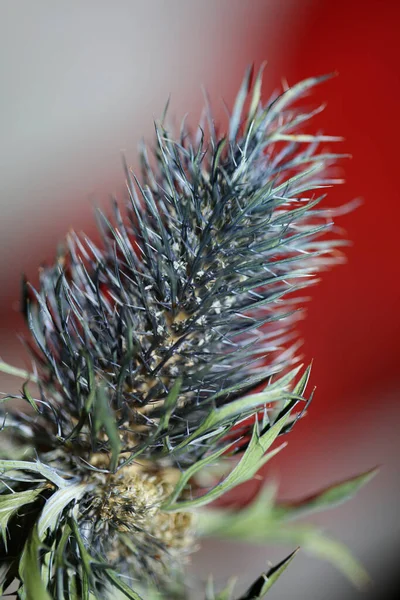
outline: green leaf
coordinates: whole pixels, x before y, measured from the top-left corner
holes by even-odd
[[[41,548],[41,544],[37,530],[37,526],[35,526],[24,547],[19,566],[19,574],[23,587],[24,597],[28,600],[52,600],[47,590],[42,578],[39,556],[39,552]]]
[[[364,567],[361,564],[352,554],[345,545],[327,536],[317,528],[311,525],[291,525],[285,526],[277,523],[275,527],[271,527],[268,535],[268,539],[273,542],[286,543],[297,545],[313,556],[328,561],[346,576],[356,587],[363,588],[370,583],[370,578]]]
[[[300,366],[265,388],[262,392],[255,394],[250,394],[226,404],[218,408],[212,409],[199,428],[175,447],[174,452],[179,451],[195,439],[197,439],[207,432],[232,422],[238,418],[242,419],[255,411],[259,407],[267,403],[272,403],[285,402],[289,400],[304,400],[298,394],[292,393],[285,389],[298,373],[301,367]]]
[[[311,371],[312,365],[313,364],[311,364],[307,366],[307,367],[304,371],[304,372],[301,378],[294,388],[294,393],[302,397],[304,393],[308,383]]]
[[[22,387],[23,391],[24,397],[28,402],[37,414],[40,412],[38,407],[28,388],[28,382],[25,382]]]
[[[84,542],[82,538],[76,521],[72,518],[70,522],[71,526],[72,532],[77,542],[82,563],[84,573],[89,580],[89,581],[93,581],[93,576],[94,576],[91,564],[96,562],[86,549]]]
[[[59,598],[64,598],[64,576],[65,560],[64,553],[67,543],[72,531],[70,525],[66,522],[63,529],[61,538],[59,542],[56,546],[54,553],[55,577],[56,578],[57,594]],[[77,596],[75,592],[75,596],[70,589],[70,594],[71,600],[75,600]]]
[[[261,575],[251,586],[239,600],[256,600],[264,597],[273,585],[290,564],[299,549],[298,548],[282,561]],[[217,594],[215,594],[212,579],[210,578],[208,583],[206,595],[206,600],[231,600],[234,587],[236,582],[236,578],[232,578],[226,587]]]
[[[113,586],[123,593],[125,596],[131,600],[143,600],[142,597],[129,587],[118,575],[114,570],[110,569],[105,569],[105,575],[109,580]]]
[[[85,358],[88,375],[88,381],[89,393],[85,401],[85,410],[87,414],[92,406],[93,401],[95,397],[96,392],[96,388],[94,370],[93,362],[91,356],[86,350],[82,350],[82,354]]]
[[[287,503],[278,504],[276,508],[281,518],[295,518],[311,512],[315,512],[340,505],[351,498],[377,474],[378,469],[372,469],[364,473],[330,486],[325,489],[299,501]]]
[[[41,513],[38,523],[38,535],[40,540],[44,539],[47,530],[53,531],[56,527],[60,516],[65,507],[72,502],[81,498],[84,494],[88,486],[83,484],[77,484],[75,485],[71,485],[54,493],[46,503]]]
[[[194,463],[182,473],[176,486],[171,494],[162,506],[162,510],[171,510],[171,507],[178,506],[174,502],[185,488],[190,479],[200,470],[216,461],[220,456],[229,450],[233,446],[235,442],[232,442],[231,444],[219,449],[210,455]]]
[[[113,473],[116,469],[121,448],[121,441],[114,413],[113,412],[109,405],[105,389],[102,385],[97,388],[94,406],[94,410],[95,430],[98,431],[103,425],[108,437],[111,450],[110,469]]]
[[[87,573],[85,569],[82,574],[81,581],[81,600],[90,600],[90,582],[88,574]]]
[[[34,462],[24,461],[4,460],[0,460],[0,480],[2,473],[12,470],[30,471],[39,473],[60,488],[66,487],[68,485],[68,481],[64,479],[52,468],[38,461]]]
[[[0,372],[2,372],[17,377],[35,382],[39,382],[36,376],[22,369],[17,368],[4,362],[0,361]]]
[[[262,373],[256,376],[250,377],[240,382],[226,388],[221,389],[207,398],[207,403],[213,402],[219,398],[223,396],[227,396],[229,394],[236,394],[245,388],[249,389],[266,379],[265,373]]]
[[[81,586],[81,595],[80,600],[101,600],[95,593],[95,577],[94,568],[97,567],[105,568],[107,565],[93,558],[88,551],[81,536],[76,520],[73,517],[70,521],[70,525],[72,532],[72,534],[77,542],[81,559],[81,567],[76,572],[76,576],[80,578]]]
[[[242,115],[243,108],[249,92],[251,78],[253,70],[252,67],[247,67],[245,75],[241,87],[237,95],[231,117],[230,121],[229,136],[229,141],[232,142],[234,141],[238,133],[240,126]]]
[[[256,600],[264,597],[273,585],[286,569],[289,565],[300,548],[298,548],[277,565],[273,567],[267,572],[262,574],[239,600]]]
[[[228,582],[227,586],[216,595],[211,597],[210,595],[210,600],[231,600],[233,592],[233,590],[237,580],[237,578],[233,578]]]
[[[26,505],[36,501],[38,497],[43,490],[41,487],[37,489],[0,495],[0,531],[6,550],[7,548],[7,536],[6,534],[8,522],[17,511]]]
[[[275,502],[276,488],[271,487],[263,490],[252,504],[239,511],[224,511],[215,509],[198,513],[198,520],[199,533],[204,536],[210,536],[242,541],[259,544],[272,543],[282,543],[300,546],[307,552],[317,557],[328,561],[341,571],[344,575],[358,587],[364,587],[369,581],[369,577],[362,565],[353,556],[346,547],[339,542],[330,538],[313,525],[307,524],[290,524],[290,518],[300,515],[300,512],[291,516],[290,512],[286,512]],[[362,475],[361,480],[365,482]]]
[[[289,104],[299,97],[305,92],[311,88],[333,77],[336,74],[328,74],[317,77],[311,77],[302,81],[283,92],[267,109],[270,120],[272,119]]]
[[[277,132],[271,136],[271,140],[280,141],[290,141],[306,143],[321,142],[334,142],[343,141],[344,138],[341,136],[321,135],[299,134],[285,134]]]
[[[89,600],[98,598],[93,590],[95,578],[94,569],[99,569],[103,575],[108,579],[112,586],[120,591],[127,597],[132,600],[142,600],[142,598],[124,582],[112,568],[100,558],[96,560],[87,550],[79,530],[78,525],[75,519],[70,519],[71,527],[68,532],[67,537],[72,533],[76,540],[78,545],[79,551],[81,557],[83,570],[82,575],[83,600]]]
[[[25,400],[29,403],[36,413],[40,413],[40,411],[28,388],[28,381],[24,381],[26,382],[22,385],[23,395],[21,396],[10,395],[0,398],[0,403],[2,403],[11,400],[19,399],[23,399]],[[11,425],[7,424],[8,428]]]
[[[205,505],[215,500],[228,491],[253,478],[254,476],[263,465],[280,451],[286,444],[282,445],[268,453],[266,453],[278,436],[290,416],[290,410],[261,436],[259,432],[259,424],[257,421],[253,428],[252,438],[242,457],[239,462],[223,481],[219,483],[205,494],[195,499],[178,502],[173,503],[172,499],[163,505],[163,509],[171,512],[186,509],[190,509]],[[181,475],[180,479],[171,497],[176,498],[183,489],[193,474],[193,467],[191,473],[189,469]]]
[[[255,81],[252,94],[251,103],[249,108],[246,126],[246,132],[248,132],[254,118],[258,109],[261,98],[262,77],[264,69],[266,65],[266,62],[263,62],[260,68]]]
[[[258,532],[261,536],[261,542],[266,537],[267,527],[271,519],[271,514],[274,509],[277,490],[276,484],[270,484],[264,487],[253,502],[239,511],[228,509],[220,509],[214,508],[197,512],[197,528],[199,537],[215,537],[245,541],[258,541],[253,539],[253,532]]]
[[[215,181],[217,175],[219,163],[224,149],[226,145],[226,139],[221,139],[218,143],[216,150],[214,154],[212,168],[211,170],[212,174],[212,180]]]
[[[155,440],[159,435],[168,430],[169,422],[176,405],[179,395],[180,390],[182,383],[182,379],[178,378],[175,382],[170,391],[164,403],[163,411],[160,417],[158,426],[156,431],[154,435]],[[167,435],[163,440],[164,447],[169,453],[170,449],[170,445],[169,438]]]
[[[77,579],[78,577],[76,573],[75,574],[71,574],[68,578],[67,583],[68,581],[68,593],[67,598],[71,599],[72,600],[81,600],[81,599],[78,594],[78,590]]]

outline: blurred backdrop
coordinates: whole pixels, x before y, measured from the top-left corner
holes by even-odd
[[[399,505],[398,435],[400,378],[399,371],[399,222],[398,165],[400,65],[399,38],[400,3],[395,0],[167,0],[87,0],[80,2],[41,0],[0,0],[0,357],[21,367],[27,358],[15,334],[25,330],[18,312],[19,282],[23,271],[34,281],[39,263],[53,258],[56,246],[70,227],[94,235],[93,205],[106,206],[110,192],[123,198],[124,180],[121,165],[121,150],[135,167],[136,146],[142,136],[151,140],[153,118],[160,116],[170,94],[170,111],[179,121],[189,110],[189,120],[196,123],[202,106],[201,84],[209,91],[217,117],[224,119],[223,98],[230,107],[247,64],[268,61],[264,82],[264,99],[286,79],[291,84],[307,76],[338,70],[339,75],[316,91],[315,102],[326,100],[329,106],[314,124],[325,132],[346,137],[341,149],[354,157],[343,165],[347,183],[329,194],[334,205],[362,196],[363,207],[339,220],[354,245],[348,250],[348,264],[328,273],[313,293],[306,320],[301,326],[306,361],[314,358],[312,382],[318,389],[308,416],[291,434],[288,446],[265,475],[279,478],[282,498],[289,499],[381,463],[381,475],[351,503],[317,517],[319,523],[351,547],[375,577],[377,598],[389,583],[400,542]],[[353,598],[353,590],[331,566],[300,556],[274,591],[272,598],[320,599]],[[193,569],[202,576],[213,570],[217,582],[239,572],[248,583],[265,568],[266,562],[285,555],[286,548],[245,551],[242,546],[214,542],[194,557]],[[0,392],[16,391],[19,382],[1,375]]]

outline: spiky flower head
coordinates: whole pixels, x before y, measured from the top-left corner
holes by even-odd
[[[3,584],[20,579],[20,598],[103,598],[117,589],[130,598],[138,598],[136,590],[153,583],[171,597],[187,555],[196,547],[197,510],[251,477],[278,449],[268,451],[275,439],[291,428],[306,406],[304,392],[309,372],[296,367],[298,346],[293,329],[302,300],[296,292],[314,282],[317,271],[340,259],[334,242],[325,238],[332,225],[330,210],[320,207],[324,188],[336,182],[328,168],[338,156],[319,151],[319,143],[337,138],[299,134],[297,128],[314,114],[291,107],[293,102],[327,77],[310,78],[261,104],[261,71],[250,92],[250,69],[237,96],[226,134],[219,134],[207,107],[204,122],[193,134],[183,125],[176,139],[162,122],[156,124],[156,144],[150,155],[144,145],[141,149],[141,176],[137,177],[126,167],[129,202],[122,215],[116,203],[112,219],[100,214],[101,245],[71,233],[54,266],[41,269],[39,290],[24,283],[24,311],[33,338],[29,345],[34,358],[34,372],[24,386],[22,396],[33,406],[33,412],[13,412],[4,418],[0,525],[2,532]],[[219,460],[235,465],[224,479],[209,488],[202,487],[201,470]],[[6,456],[6,441],[13,454]]]

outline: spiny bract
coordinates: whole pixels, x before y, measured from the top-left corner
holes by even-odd
[[[297,345],[293,329],[301,299],[294,292],[315,282],[315,272],[340,259],[336,243],[323,237],[332,226],[330,210],[320,209],[321,189],[336,182],[328,168],[339,155],[318,152],[318,143],[338,138],[297,134],[297,128],[315,114],[290,107],[292,102],[327,77],[308,79],[261,104],[261,70],[250,92],[250,69],[237,96],[226,135],[219,134],[207,107],[203,125],[192,135],[183,124],[178,139],[173,139],[162,122],[156,125],[156,146],[150,158],[145,147],[141,147],[141,179],[125,168],[130,201],[124,217],[115,203],[113,220],[100,213],[101,246],[72,234],[54,266],[41,269],[38,291],[25,283],[24,309],[33,340],[34,371],[22,394],[35,411],[9,413],[4,420],[0,527],[2,534],[2,583],[4,588],[16,577],[21,581],[20,598],[103,598],[117,589],[128,598],[138,598],[136,590],[151,584],[162,588],[170,599],[186,556],[195,548],[197,510],[251,477],[277,450],[266,452],[278,435],[288,431],[306,406],[304,392],[309,372],[295,369]],[[203,467],[234,456],[242,458],[226,476],[213,487],[204,488],[198,475]]]

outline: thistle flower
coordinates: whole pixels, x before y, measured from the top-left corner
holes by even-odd
[[[261,104],[261,70],[250,92],[251,69],[247,72],[234,106],[226,135],[218,133],[208,107],[202,125],[192,134],[183,123],[179,136],[175,139],[162,122],[155,124],[156,144],[151,156],[144,145],[141,149],[141,178],[125,167],[130,202],[122,214],[116,202],[111,220],[99,212],[101,245],[71,233],[54,266],[42,268],[38,291],[24,281],[24,313],[32,335],[29,347],[34,359],[34,374],[0,366],[26,378],[20,398],[26,399],[34,410],[5,414],[2,435],[0,518],[2,562],[0,584],[4,590],[15,577],[20,581],[20,599],[109,598],[118,591],[127,598],[149,597],[151,587],[161,589],[167,598],[188,596],[182,566],[196,546],[202,530],[212,535],[225,521],[231,536],[238,516],[230,512],[210,511],[204,522],[204,507],[255,474],[282,446],[271,448],[276,439],[289,431],[304,411],[311,397],[304,395],[310,370],[298,366],[295,326],[303,300],[297,291],[316,282],[316,273],[342,258],[337,248],[344,242],[325,236],[332,228],[332,211],[319,206],[325,195],[321,190],[337,182],[329,168],[341,155],[318,151],[319,143],[339,138],[298,133],[298,127],[315,114],[291,107],[294,101],[327,77],[308,79]],[[298,510],[299,504],[281,508],[263,494],[246,513],[261,502],[275,538],[286,532],[286,539],[300,539],[284,523],[284,517]],[[243,598],[260,597],[292,557],[262,579]],[[223,478],[204,487],[203,470],[220,464],[231,467]],[[335,501],[355,490],[369,475],[337,487]],[[352,571],[359,580],[364,575],[357,564]],[[330,545],[332,559],[346,568]],[[307,501],[317,505],[326,493]],[[210,585],[206,597],[215,597]]]

